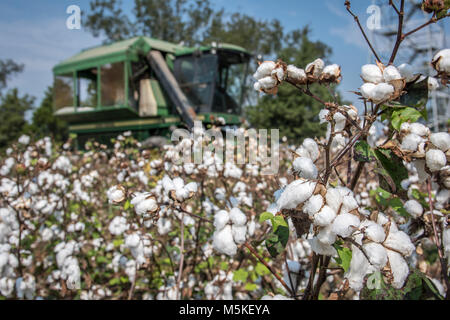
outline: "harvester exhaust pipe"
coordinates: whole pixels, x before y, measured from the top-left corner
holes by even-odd
[[[176,107],[177,111],[180,115],[190,130],[194,127],[194,122],[197,116],[196,113],[185,95],[180,88],[177,81],[167,65],[167,64],[160,51],[151,50],[147,56],[149,62],[151,67],[155,73],[162,86],[165,90]]]

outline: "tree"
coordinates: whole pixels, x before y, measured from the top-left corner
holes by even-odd
[[[33,114],[31,128],[34,135],[35,136],[40,138],[46,136],[51,136],[57,141],[65,141],[68,136],[68,129],[66,123],[54,116],[53,111],[53,87],[48,87],[45,93],[44,99],[42,101],[39,107],[35,110]]]
[[[318,115],[322,107],[320,103],[307,95],[302,94],[298,94],[297,89],[292,86],[287,84],[283,84],[279,88],[277,96],[265,95],[260,99],[256,105],[248,107],[246,111],[250,124],[258,128],[280,129],[280,136],[286,136],[290,142],[298,142],[307,137],[316,136],[321,136],[325,131],[325,127],[318,125]],[[300,67],[304,67],[317,58],[321,58],[325,60],[331,53],[331,49],[326,45],[319,41],[314,42],[309,39],[310,30],[306,27],[304,29],[292,31],[285,36],[284,42],[282,48],[278,50],[276,56],[288,64],[293,64]],[[323,97],[327,101],[332,99],[331,95],[325,87],[316,85],[310,85],[311,90],[315,92],[317,96]]]
[[[34,102],[34,98],[27,95],[19,96],[18,89],[15,88],[10,90],[4,95],[0,97],[0,149],[7,147],[11,142],[19,137],[27,127],[27,123],[24,117],[25,116],[25,112],[31,109]]]
[[[12,75],[23,71],[23,66],[22,64],[18,64],[12,60],[10,59],[6,59],[8,60],[0,60],[0,90],[4,89],[6,87],[8,78]]]

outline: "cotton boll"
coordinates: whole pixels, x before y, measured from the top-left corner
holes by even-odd
[[[314,195],[310,197],[303,207],[303,212],[304,212],[309,215],[310,219],[311,218],[322,208],[323,204],[323,198],[319,193],[318,195]]]
[[[343,199],[343,197],[339,189],[335,188],[329,188],[327,191],[326,197],[326,201],[327,205],[331,207],[334,211],[338,212],[341,206]]]
[[[337,253],[334,247],[328,244],[323,243],[319,241],[317,237],[313,237],[315,238],[308,240],[309,243],[311,247],[311,250],[317,254],[329,256],[336,256]]]
[[[367,255],[371,264],[378,269],[379,269],[383,268],[386,264],[388,260],[388,258],[386,250],[383,246],[377,243],[373,242],[362,245],[364,246],[363,247],[363,248]]]
[[[349,269],[345,276],[348,279],[350,288],[356,291],[360,291],[363,287],[363,282],[365,275],[369,273],[370,269],[370,264],[361,250],[356,247],[357,246],[352,245],[351,249],[352,253],[352,257]]]
[[[342,131],[345,129],[347,119],[342,113],[338,112],[336,112],[333,117],[333,118],[335,122],[335,132]]]
[[[269,90],[270,89],[274,88],[277,84],[277,80],[274,78],[270,76],[262,78],[258,81],[260,85],[261,89]]]
[[[301,178],[312,180],[317,178],[318,172],[318,171],[312,160],[309,158],[303,157],[299,157],[294,160],[293,164],[293,168],[294,172],[298,174]]]
[[[391,225],[391,229],[384,243],[385,246],[392,249],[402,253],[405,256],[409,256],[414,252],[415,248],[410,239],[408,235],[402,231],[395,231],[395,227],[393,231],[393,222]]]
[[[403,257],[398,253],[394,251],[390,250],[386,250],[393,277],[393,281],[392,286],[397,289],[398,289],[402,288],[407,277],[409,273],[409,269],[408,265]]]
[[[446,228],[443,232],[442,238],[443,240],[443,245],[445,253],[445,256],[448,258],[450,258],[450,228]]]
[[[383,82],[383,74],[379,67],[376,65],[372,64],[368,64],[361,67],[361,76],[365,82],[368,82],[376,84]]]
[[[427,172],[425,170],[425,164],[426,164],[425,160],[420,159],[413,162],[413,164],[417,172],[419,180],[419,182],[421,182],[425,181],[428,177],[429,176]]]
[[[272,71],[271,75],[280,81],[280,82],[284,80],[285,76],[285,73],[283,68],[282,67],[278,67]]]
[[[418,218],[423,214],[423,210],[422,206],[418,201],[414,200],[408,200],[404,205],[405,210],[414,218]]]
[[[373,95],[371,99],[374,103],[380,103],[387,100],[391,97],[395,90],[393,86],[389,84],[385,83],[381,83],[376,85],[374,91],[373,90]]]
[[[316,59],[316,60],[306,66],[305,70],[307,74],[311,74],[315,77],[318,78],[321,74],[325,66],[325,64],[323,60],[321,59]]]
[[[450,190],[446,189],[441,189],[436,195],[436,200],[437,204],[441,204],[442,206],[447,205],[445,204],[449,201],[450,195]]]
[[[402,79],[401,73],[399,71],[395,66],[389,66],[385,68],[383,72],[383,75],[385,82],[389,82],[391,81],[398,80]]]
[[[330,224],[329,226],[322,228],[317,235],[317,238],[321,243],[331,245],[336,241],[336,234],[337,233],[333,232],[332,227]]]
[[[219,210],[214,216],[214,225],[217,230],[222,230],[227,224],[230,220],[230,216],[228,212],[224,210]]]
[[[329,65],[324,68],[322,74],[327,78],[337,78],[340,76],[341,72],[341,68],[340,66],[336,64],[331,64],[333,65]]]
[[[439,83],[437,79],[433,77],[428,77],[428,90],[431,91],[436,91],[440,87]]]
[[[369,100],[370,100],[373,98],[376,85],[368,82],[368,83],[363,84],[360,89],[361,95],[365,98]]]
[[[266,61],[262,63],[261,63],[258,68],[256,72],[253,76],[256,80],[259,80],[265,77],[270,76],[273,70],[276,66],[275,62],[271,61]]]
[[[139,246],[140,240],[140,238],[138,234],[134,233],[135,234],[131,234],[127,236],[126,235],[125,241],[125,245],[129,248],[133,248]]]
[[[345,238],[349,237],[354,231],[356,229],[359,227],[360,222],[359,218],[352,214],[347,213],[343,213],[343,214],[338,215],[334,221],[333,220],[332,228],[333,232],[342,237]]]
[[[331,208],[329,206],[325,205],[319,212],[314,215],[314,225],[321,226],[325,227],[326,226],[330,225],[332,223],[336,216],[336,212]]]
[[[234,224],[236,225],[232,225],[232,232],[234,240],[237,244],[243,244],[246,240],[247,226],[243,225],[238,225]]]
[[[309,158],[314,162],[319,158],[319,154],[320,154],[319,148],[317,144],[314,140],[310,138],[306,138],[303,142],[301,148],[306,151],[304,154],[298,154],[301,156],[305,156]]]
[[[414,80],[415,78],[413,69],[411,65],[405,63],[399,66],[398,65],[398,70],[403,78],[407,81],[405,82],[410,82]]]
[[[440,149],[441,151],[445,152],[450,149],[450,134],[449,134],[446,132],[437,132],[439,133],[435,133],[431,134],[430,139],[433,145]]]
[[[437,71],[441,72],[450,73],[450,49],[446,49],[439,51],[434,57],[432,63],[435,67]]]
[[[426,164],[428,168],[431,172],[435,172],[438,171],[446,165],[446,157],[444,153],[440,150],[433,149],[426,152]]]
[[[231,220],[235,225],[242,226],[246,224],[247,218],[245,214],[238,208],[234,208],[230,210],[230,214],[229,215]]]
[[[423,142],[423,137],[422,139],[419,135],[412,133],[404,137],[402,143],[400,147],[402,150],[415,152],[418,148],[419,144]]]
[[[326,118],[329,113],[329,110],[325,109],[323,109],[319,112],[319,116],[320,124],[322,124],[328,122],[328,120]]]
[[[364,234],[366,238],[370,240],[378,243],[382,243],[385,240],[386,236],[383,228],[381,225],[369,220],[365,220],[360,226],[360,230],[364,230]]]
[[[277,207],[278,211],[285,209],[295,209],[300,203],[304,203],[306,200],[310,198],[314,191],[316,186],[316,183],[308,181],[302,179],[298,179],[289,184],[285,189],[281,195],[277,202]]]
[[[295,67],[297,66],[292,65],[288,65],[287,68],[287,73],[288,77],[298,82],[302,82],[306,81],[307,77],[305,71],[302,69]]]
[[[430,132],[430,130],[424,125],[420,123],[416,122],[410,124],[410,132],[419,136],[425,136],[429,134]]]
[[[353,210],[358,208],[358,204],[355,198],[351,195],[348,195],[343,197],[342,207],[341,211],[345,212],[349,212]]]
[[[213,248],[219,252],[230,256],[234,256],[235,255],[237,251],[237,247],[234,241],[231,226],[227,225],[221,231],[217,230],[214,232],[213,241]]]

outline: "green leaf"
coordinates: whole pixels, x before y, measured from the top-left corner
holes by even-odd
[[[130,208],[131,204],[129,200],[127,200],[124,205],[124,210],[128,210]]]
[[[272,220],[272,225],[274,232],[276,232],[280,226],[288,227],[288,225],[284,218],[281,216],[275,216]]]
[[[337,244],[333,245],[337,252],[339,257],[338,258],[334,258],[337,264],[343,268],[346,273],[350,267],[350,263],[352,258],[352,252],[349,248],[343,247]]]
[[[369,144],[365,141],[359,141],[355,144],[354,149],[354,157],[355,161],[364,162],[370,162],[374,160],[375,160],[375,155],[372,149]]]
[[[256,273],[261,276],[267,275],[271,273],[270,272],[268,268],[263,264],[258,262],[255,268]]]
[[[261,223],[265,221],[273,218],[273,214],[269,212],[265,212],[260,215],[259,222]]]
[[[248,283],[246,284],[244,289],[248,291],[253,291],[257,289],[259,287],[256,284],[252,283]]]
[[[404,206],[402,202],[399,198],[396,197],[389,200],[389,206],[393,209],[399,214],[404,217],[410,217],[410,215],[404,208]]]
[[[392,179],[396,187],[396,191],[402,190],[401,181],[408,178],[408,172],[401,159],[392,152],[393,151],[377,148],[379,149],[375,149],[375,155],[377,159],[381,165],[387,173]]]
[[[233,275],[233,281],[240,281],[244,282],[246,281],[248,276],[248,272],[246,270],[242,269],[239,269],[235,271]]]
[[[411,83],[407,84],[404,91],[408,92],[401,96],[399,101],[402,105],[413,108],[418,109],[425,107],[428,100],[428,76],[425,79],[419,82],[418,81]]]
[[[109,283],[111,286],[117,285],[120,284],[120,279],[118,278],[114,278],[110,280]]]
[[[392,119],[391,121],[392,127],[398,131],[400,131],[401,125],[406,122],[411,122],[411,123],[415,122],[420,118],[422,117],[422,113],[415,109],[410,107],[405,107],[407,108],[400,109],[393,111],[392,115]]]

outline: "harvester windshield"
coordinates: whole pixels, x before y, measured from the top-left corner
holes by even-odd
[[[227,50],[219,50],[216,52],[196,52],[191,55],[177,57],[174,64],[174,73],[181,88],[187,97],[196,108],[197,113],[211,112],[228,113],[239,113],[243,97],[243,89],[245,82],[245,78],[249,57],[239,52]]]

